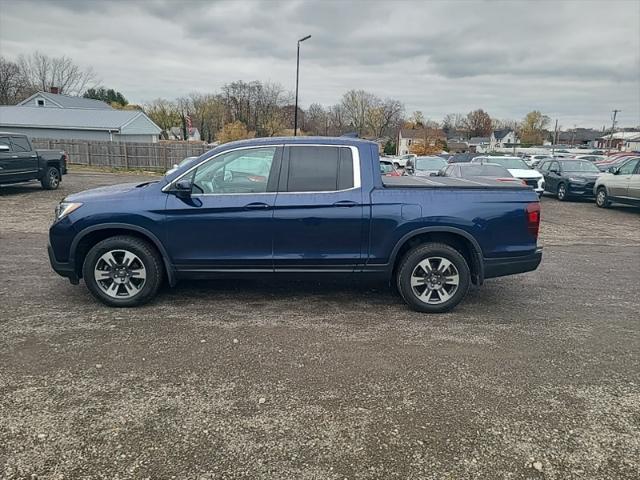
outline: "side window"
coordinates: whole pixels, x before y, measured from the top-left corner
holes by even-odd
[[[549,170],[554,170],[558,172],[560,171],[559,165],[560,164],[556,161],[553,162],[552,161],[549,167]]]
[[[9,137],[0,137],[0,145],[5,145],[9,147],[9,148],[11,152],[12,147],[10,142]]]
[[[627,162],[620,168],[619,173],[621,175],[629,175],[633,173],[635,168],[639,161],[640,160],[631,160]]]
[[[193,194],[201,194],[258,193],[266,192],[272,166],[276,151],[276,147],[258,148],[233,151],[214,158],[197,167],[193,177]]]
[[[350,148],[325,146],[290,146],[289,151],[289,161],[286,182],[286,192],[315,192],[344,190],[354,187],[354,166]]]
[[[456,176],[455,173],[455,167],[454,165],[451,165],[447,166],[444,172],[445,176]]]
[[[28,141],[25,137],[11,137],[11,143],[12,141],[14,151],[19,152],[28,152],[32,150]]]
[[[544,172],[548,172],[549,162],[543,161],[539,166],[539,171]]]

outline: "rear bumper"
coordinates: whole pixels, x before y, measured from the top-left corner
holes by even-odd
[[[534,253],[525,256],[498,258],[484,258],[484,278],[486,279],[533,271],[538,267],[541,262],[542,256],[542,247],[538,247]]]
[[[58,262],[56,259],[51,245],[47,245],[47,249],[49,257],[50,263],[54,271],[60,275],[69,279],[71,283],[75,285],[79,283],[79,278],[75,270],[75,266],[70,262]]]

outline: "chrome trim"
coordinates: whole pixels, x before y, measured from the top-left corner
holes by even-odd
[[[175,183],[195,169],[206,162],[221,155],[232,152],[242,150],[261,148],[276,147],[308,146],[319,147],[348,148],[352,151],[354,186],[348,189],[325,191],[287,192],[273,191],[275,192],[259,192],[237,193],[213,193],[191,194],[191,197],[218,196],[241,195],[264,195],[268,194],[273,195],[293,194],[297,195],[306,194],[315,194],[338,193],[361,189],[361,173],[359,152],[357,146],[326,144],[279,144],[277,145],[270,145],[243,147],[225,151],[207,158],[184,173],[162,188],[163,192],[167,193]]]
[[[226,150],[217,154],[208,157],[202,161],[195,165],[161,189],[162,192],[167,193],[172,186],[177,182],[197,168],[207,162],[222,155],[233,152],[237,151],[253,149],[262,148],[267,148],[274,147],[276,148],[285,146],[281,144],[275,145],[249,146],[243,147],[239,147],[234,149]],[[197,194],[200,195],[230,195],[228,194]],[[277,193],[275,192],[259,192],[255,194],[264,193]]]

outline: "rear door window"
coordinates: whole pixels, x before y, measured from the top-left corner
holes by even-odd
[[[639,162],[639,160],[631,160],[627,162],[621,167],[620,166],[619,173],[621,175],[629,175],[633,173],[636,166]]]
[[[25,137],[14,136],[12,137],[11,138],[11,142],[13,146],[14,151],[19,152],[28,152],[32,150],[28,141]]]
[[[354,187],[354,167],[351,149],[343,147],[323,146],[289,146],[288,151],[288,167],[284,173],[285,179],[283,191],[292,192],[329,192],[349,189]]]

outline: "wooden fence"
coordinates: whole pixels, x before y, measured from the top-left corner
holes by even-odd
[[[93,166],[164,171],[170,168],[187,157],[198,156],[212,148],[205,145],[196,143],[172,143],[168,142],[156,143],[128,143],[96,141],[40,139],[36,138],[31,140],[35,149],[46,149],[63,150],[68,154],[68,163]]]

